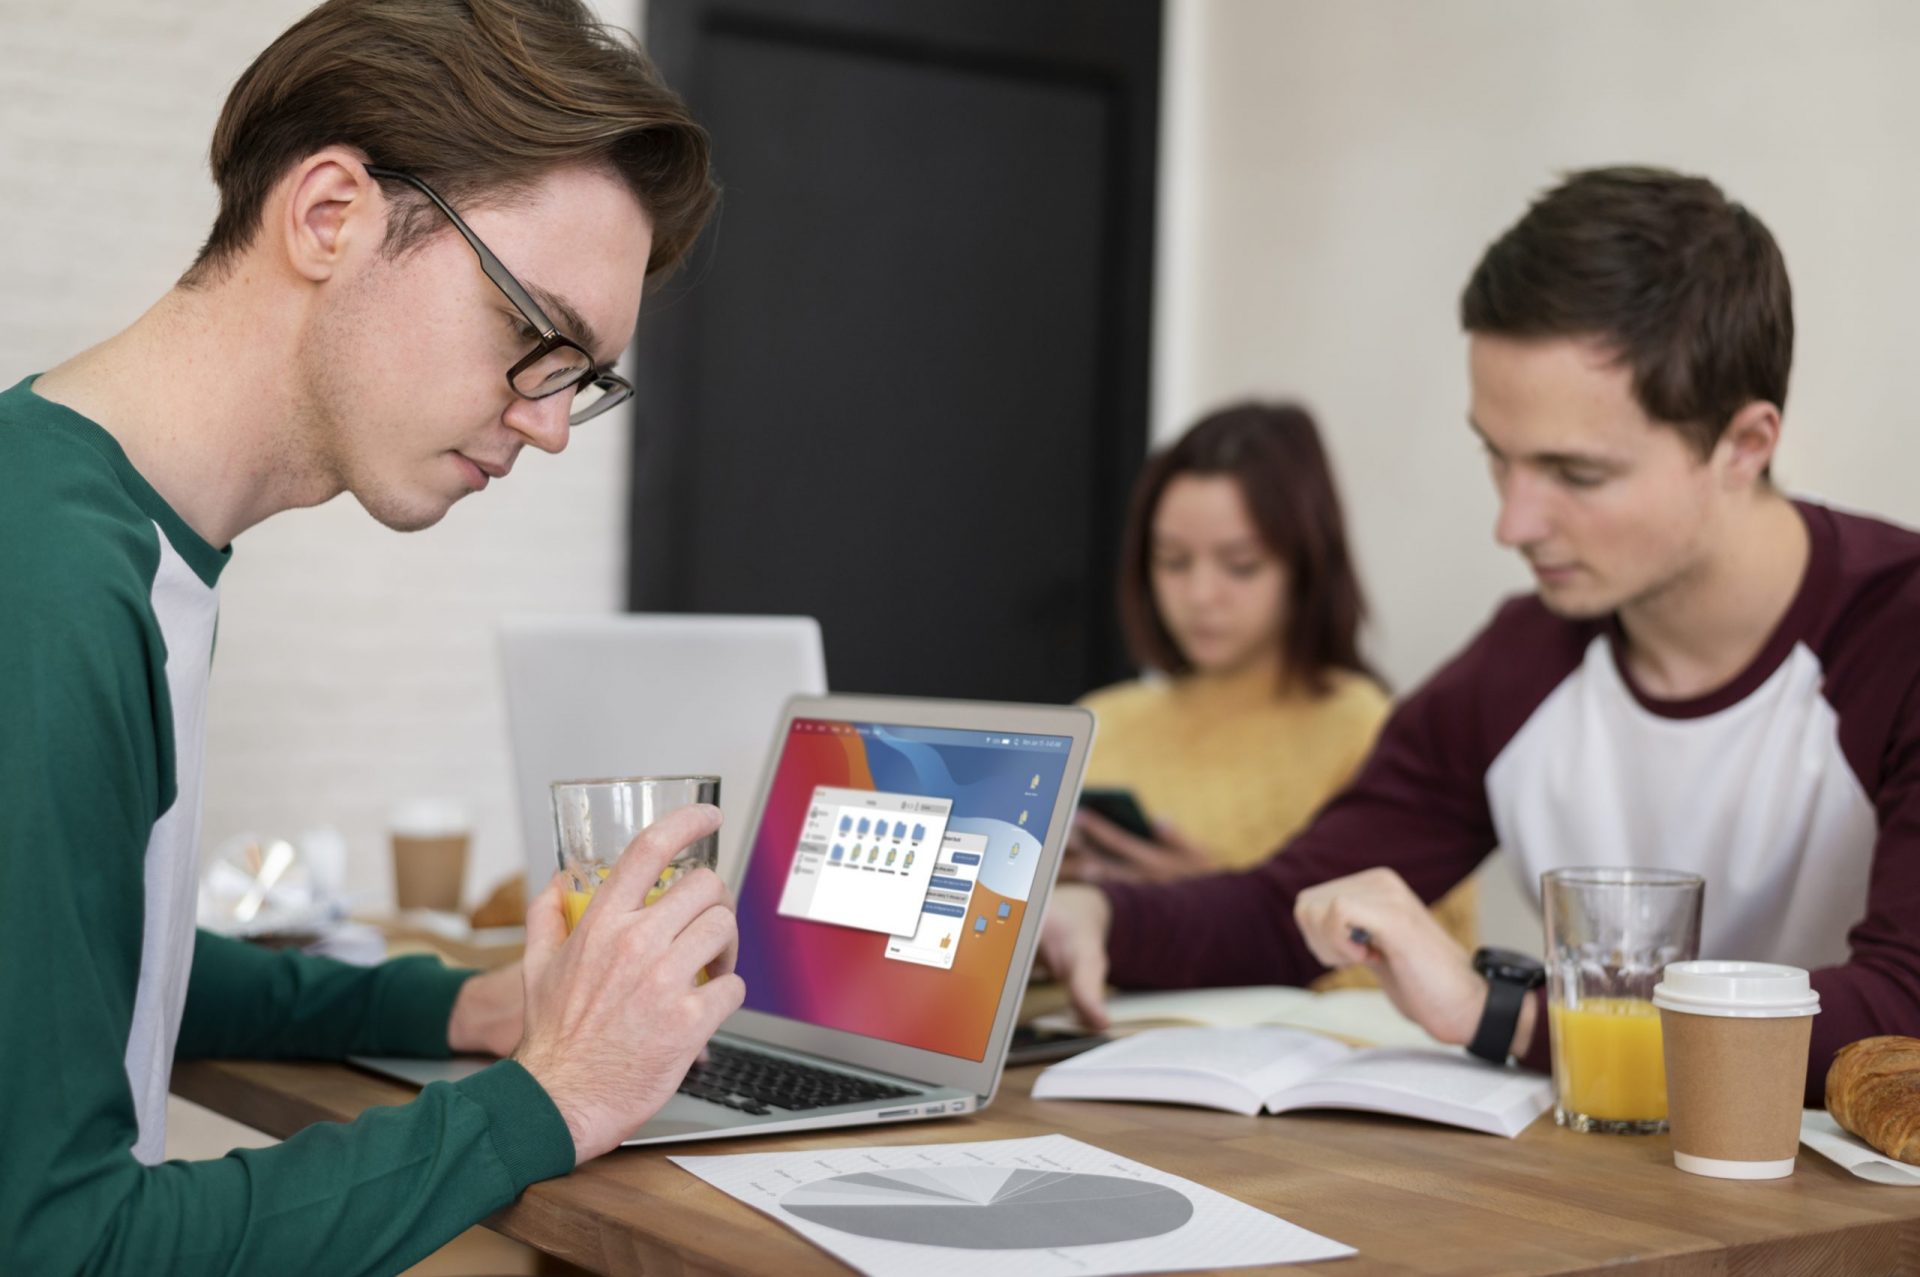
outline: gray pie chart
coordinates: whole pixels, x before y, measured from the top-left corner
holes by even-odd
[[[780,1199],[781,1208],[804,1220],[867,1238],[973,1250],[1049,1248],[1135,1241],[1171,1232],[1187,1223],[1195,1211],[1190,1199],[1174,1189],[1121,1176],[985,1166],[886,1169],[842,1175],[796,1187]]]

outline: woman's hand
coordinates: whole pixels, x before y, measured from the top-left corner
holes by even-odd
[[[1087,882],[1142,882],[1169,881],[1216,871],[1219,867],[1206,851],[1184,838],[1171,824],[1156,820],[1154,839],[1139,838],[1089,808],[1078,809],[1068,836],[1061,872],[1063,880]]]

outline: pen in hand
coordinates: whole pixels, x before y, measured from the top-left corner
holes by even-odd
[[[1357,926],[1350,926],[1348,934],[1352,943],[1367,950],[1370,956],[1379,956],[1378,950],[1374,947],[1371,934],[1366,928]]]

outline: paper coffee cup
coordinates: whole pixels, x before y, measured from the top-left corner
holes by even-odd
[[[396,902],[398,909],[429,909],[452,912],[460,909],[470,834],[467,813],[458,803],[447,800],[416,800],[395,808],[389,819]]]
[[[1660,1010],[1674,1163],[1681,1171],[1733,1180],[1779,1178],[1792,1174],[1798,1146],[1812,1018],[1820,1003],[1804,969],[1768,963],[1728,961],[1693,961],[1668,964],[1652,998]]]

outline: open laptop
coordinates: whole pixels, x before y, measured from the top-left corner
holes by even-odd
[[[827,690],[821,630],[813,617],[643,615],[514,618],[501,626],[499,638],[529,898],[543,888],[557,867],[549,789],[553,780],[662,774],[700,774],[721,776],[721,804],[725,817],[719,843],[721,871],[731,872],[751,820],[769,739],[790,696]]]
[[[661,1112],[623,1142],[633,1145],[901,1121],[975,1112],[989,1103],[997,1087],[1092,740],[1094,719],[1082,709],[882,697],[796,697],[785,708],[734,885],[747,997]],[[355,1062],[419,1084],[465,1076],[489,1061],[359,1060]]]

